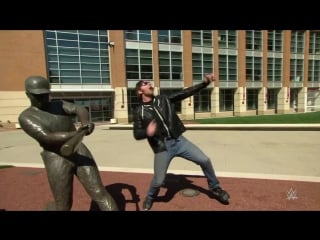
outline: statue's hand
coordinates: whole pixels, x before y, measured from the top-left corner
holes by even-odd
[[[87,131],[85,135],[86,135],[86,136],[91,134],[94,130],[95,126],[93,122],[92,122],[90,123],[89,123],[85,125],[80,126],[78,129],[78,131],[86,130]]]

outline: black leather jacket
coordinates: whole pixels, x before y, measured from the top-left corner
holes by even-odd
[[[135,140],[139,140],[147,138],[150,145],[154,153],[157,153],[166,150],[164,139],[168,137],[177,139],[186,129],[184,125],[176,113],[174,109],[174,103],[181,101],[184,99],[193,95],[197,92],[206,87],[209,83],[202,82],[198,84],[191,87],[185,89],[171,96],[167,96],[161,95],[155,96],[151,102],[145,103],[141,102],[139,106],[135,109],[134,114],[133,121],[133,132]],[[146,131],[148,124],[154,119],[156,119],[158,127],[155,135],[151,137],[147,137]],[[168,132],[166,129],[167,126]],[[158,112],[159,114],[155,113]]]

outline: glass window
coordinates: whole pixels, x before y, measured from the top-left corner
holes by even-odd
[[[268,60],[268,64],[267,77],[268,81],[277,81],[277,82],[281,81],[282,77],[282,58],[275,58],[269,57]]]
[[[278,52],[282,52],[283,46],[283,31],[281,30],[269,30],[268,33],[268,51]]]
[[[128,40],[138,40],[138,35],[137,30],[126,30],[125,33],[125,39]]]
[[[50,62],[56,61],[56,64],[47,64],[49,74],[49,78],[51,82],[63,84],[95,84],[110,83],[109,62],[107,42],[107,31],[103,30],[45,30],[47,61]],[[59,72],[53,76],[54,70]],[[60,68],[56,68],[58,64]],[[104,72],[103,76],[100,72]]]
[[[100,49],[92,49],[80,48],[80,54],[83,56],[99,56],[99,53],[103,53],[102,52],[98,50]]]
[[[213,54],[194,53],[192,53],[192,60],[193,76],[193,80],[199,80],[199,81],[203,80],[204,74],[207,73],[212,73],[213,71]]]
[[[246,49],[249,50],[257,50],[262,51],[262,31],[260,30],[247,30],[246,33]]]
[[[312,54],[320,54],[320,32],[318,31],[310,31],[310,35],[309,48],[309,53]]]
[[[222,81],[237,81],[237,56],[231,55],[219,55],[219,80]]]
[[[91,71],[100,71],[100,69],[101,65],[99,64],[82,63],[81,63],[81,70],[84,71],[88,70]]]
[[[125,39],[128,40],[136,41],[147,42],[151,42],[151,39],[152,35],[151,30],[125,30]]]
[[[303,80],[303,69],[304,65],[303,63],[303,59],[291,59],[290,62],[290,80],[293,81],[297,81],[299,82]]]
[[[158,30],[158,41],[159,43],[176,44],[181,44],[181,38],[182,40],[181,34],[181,30]]]
[[[234,89],[220,89],[219,92],[219,111],[222,112],[229,111],[233,111],[234,95]]]
[[[237,31],[233,30],[219,30],[218,32],[219,48],[227,48],[236,49],[237,47]]]
[[[67,70],[78,69],[80,68],[80,64],[76,62],[77,63],[72,63],[60,62],[59,68],[62,70]]]
[[[79,54],[79,48],[66,48],[62,47],[58,49],[58,54],[61,55],[65,55],[78,56]],[[56,52],[56,49],[55,50]]]
[[[258,107],[258,99],[259,89],[246,89],[246,96],[247,110],[256,110]]]
[[[152,56],[152,52],[151,50],[131,49],[126,49],[126,75],[127,79],[129,79],[134,80],[132,79],[138,80],[142,79],[151,80],[153,79],[153,69]]]
[[[57,39],[56,34],[57,36],[57,32],[55,31],[50,31],[48,30],[44,32],[46,41],[50,39],[53,39],[55,41]]]
[[[128,102],[128,112],[129,122],[132,122],[133,120],[133,115],[134,111],[139,104],[140,102],[137,95],[135,90],[133,89],[129,89],[127,90]]]
[[[64,98],[63,100],[70,102],[72,102],[76,104],[85,106],[88,109],[89,113],[90,121],[95,122],[102,122],[109,121],[112,117],[113,119],[113,96],[109,95],[106,95],[102,97],[89,96],[91,97],[85,99],[68,97],[70,98]],[[78,121],[80,120],[76,120],[76,122]]]
[[[249,81],[262,81],[262,75],[261,77],[262,71],[262,59],[261,57],[257,57],[247,56],[246,59],[246,80]]]
[[[304,35],[305,31],[297,31],[293,30],[292,32],[291,30],[291,53],[304,53]]]
[[[82,41],[85,42],[97,42],[99,41],[98,36],[96,31],[89,30],[88,32],[89,34],[84,33],[84,31],[79,31],[80,35],[79,33],[79,41],[82,42]]]
[[[95,63],[99,64],[101,61],[103,59],[97,56],[80,56],[80,61],[83,63]],[[103,63],[105,63],[104,61]]]
[[[267,108],[270,109],[276,109],[277,103],[277,97],[279,90],[277,89],[268,89],[267,92]]]
[[[211,93],[212,89],[205,88],[195,94],[194,95],[194,112],[211,112]]]
[[[61,47],[77,47],[75,48],[79,47],[79,43],[78,41],[62,40],[58,40],[58,46]]]
[[[73,32],[64,32],[60,31],[62,32],[57,32],[57,38],[60,39],[69,40],[73,40],[77,42],[78,40],[78,34],[77,34]]]
[[[320,82],[320,60],[309,60],[309,64],[308,77],[308,81],[313,82]]]
[[[192,44],[193,46],[197,46],[212,47],[213,45],[212,35],[212,31],[210,30],[192,30]]]
[[[88,48],[99,49],[99,43],[95,42],[86,42],[82,41],[81,43],[80,41],[80,47],[83,48]]]
[[[167,51],[159,51],[159,72],[160,80],[182,80],[183,78],[182,65],[182,54],[181,52]],[[167,71],[168,69],[169,67],[169,71]]]

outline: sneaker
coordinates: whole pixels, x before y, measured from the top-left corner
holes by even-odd
[[[143,203],[143,210],[147,211],[150,210],[153,204],[153,200],[150,198],[146,197]]]
[[[229,200],[230,196],[227,192],[220,187],[215,187],[217,188],[212,189],[213,194],[217,197],[218,200],[224,204],[229,204]]]

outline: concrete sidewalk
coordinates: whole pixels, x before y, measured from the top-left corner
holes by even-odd
[[[320,140],[319,136],[320,124],[268,125],[241,126],[227,125],[220,126],[185,124],[188,130],[184,135],[200,147],[211,159],[218,177],[232,177],[307,181],[314,182],[320,182],[320,164],[319,160],[320,152],[319,144]],[[137,141],[133,138],[132,125],[114,124],[116,125],[98,125],[92,135],[85,137],[84,141],[91,151],[101,171],[148,173],[153,173],[153,154],[146,140]],[[11,165],[19,167],[29,167],[44,168],[43,164],[39,154],[41,149],[35,141],[20,129],[7,131],[0,131],[0,150],[1,156],[0,165]],[[180,158],[176,158],[172,161],[168,172],[178,174],[203,175],[198,165]]]

